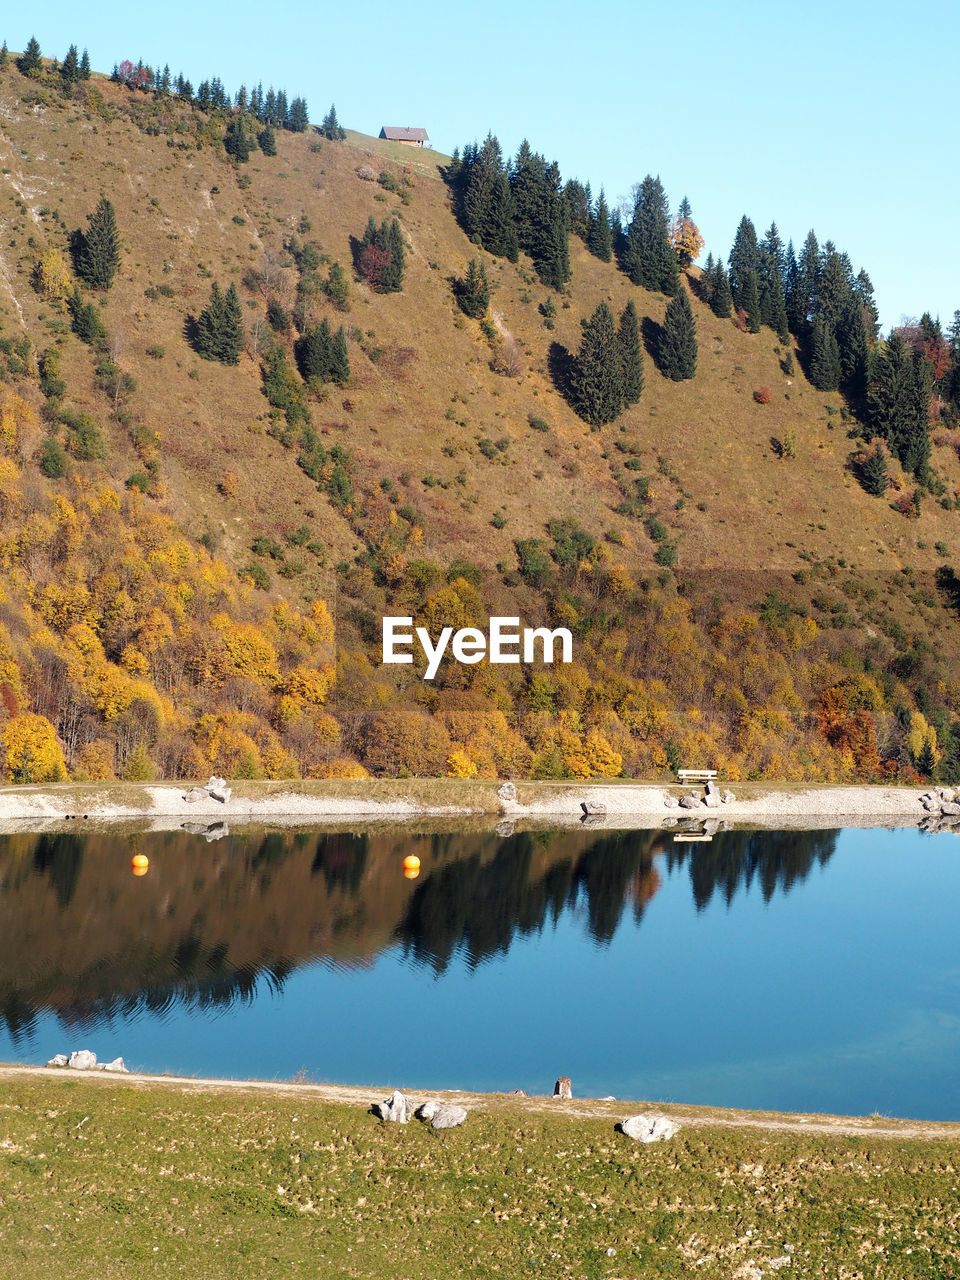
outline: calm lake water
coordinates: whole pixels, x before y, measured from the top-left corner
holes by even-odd
[[[549,1092],[557,1074],[570,1075],[576,1095],[669,1100],[729,1106],[960,1119],[960,841],[916,831],[724,832],[708,843],[676,844],[670,832],[419,833],[397,828],[355,833],[242,831],[209,843],[201,833],[0,836],[0,1060],[35,1062],[84,1046],[136,1069],[221,1076],[312,1079],[412,1087]],[[402,859],[413,852],[422,860],[418,879],[404,878]],[[130,874],[135,852],[150,858],[146,876]]]

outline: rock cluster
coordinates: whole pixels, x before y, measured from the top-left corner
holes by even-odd
[[[919,798],[919,802],[928,815],[920,824],[921,828],[928,831],[936,831],[944,829],[956,829],[960,824],[960,791],[949,788],[936,788],[922,794]]]
[[[97,1062],[96,1054],[89,1050],[74,1050],[69,1056],[65,1054],[57,1054],[46,1063],[46,1067],[69,1068],[76,1070],[95,1070],[127,1073],[123,1058],[119,1057],[108,1063]]]
[[[732,803],[736,800],[735,794],[728,790],[721,791],[715,782],[709,781],[705,784],[703,796],[697,792],[688,793],[677,798],[667,793],[664,798],[664,807],[669,808],[675,808],[679,807],[688,810],[697,810],[703,807],[716,809],[723,805]]]
[[[189,803],[212,798],[224,804],[228,802],[232,794],[232,789],[228,787],[225,779],[213,775],[204,787],[196,786],[183,795],[183,800]]]
[[[406,1124],[413,1115],[436,1130],[455,1127],[463,1124],[467,1117],[467,1112],[463,1107],[451,1104],[445,1104],[435,1100],[428,1100],[415,1109],[413,1104],[400,1090],[395,1090],[386,1100],[373,1103],[370,1110],[385,1123],[392,1122]]]

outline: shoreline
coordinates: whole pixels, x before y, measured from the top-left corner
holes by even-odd
[[[824,828],[850,826],[895,828],[917,826],[931,817],[920,802],[931,788],[818,784],[735,784],[735,799],[716,808],[677,809],[679,797],[703,790],[677,784],[625,782],[515,783],[515,798],[501,798],[499,781],[467,782],[451,779],[404,780],[237,782],[225,803],[210,796],[187,801],[192,782],[58,784],[0,787],[0,835],[13,833],[27,826],[141,821],[160,831],[191,821],[198,825],[265,822],[284,826],[334,822],[408,822],[421,819],[482,819],[506,835],[517,824],[553,825],[610,829],[686,828],[704,823],[716,830],[728,826]]]
[[[665,1116],[687,1126],[815,1134],[854,1137],[907,1138],[960,1140],[960,1121],[928,1121],[880,1115],[858,1116],[760,1110],[644,1100],[577,1097],[566,1099],[547,1094],[522,1096],[510,1093],[485,1092],[386,1085],[356,1085],[294,1081],[200,1077],[134,1072],[97,1072],[0,1062],[0,1080],[35,1079],[70,1081],[113,1090],[119,1086],[138,1089],[168,1088],[182,1092],[251,1094],[299,1097],[368,1108],[398,1088],[417,1105],[430,1098],[480,1111],[515,1111],[532,1114],[545,1112],[572,1120],[608,1119],[619,1120],[626,1113],[641,1111]]]

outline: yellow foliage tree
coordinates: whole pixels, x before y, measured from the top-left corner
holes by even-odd
[[[55,305],[58,309],[62,309],[74,286],[73,280],[65,258],[58,248],[52,247],[45,250],[34,266],[32,279],[34,287],[40,296]]]
[[[0,748],[2,752],[2,764],[5,780],[23,785],[66,780],[67,775],[64,757],[53,726],[45,717],[31,713],[24,713],[9,720],[0,733]]]

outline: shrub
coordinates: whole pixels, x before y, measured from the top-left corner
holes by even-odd
[[[754,400],[759,404],[763,405],[768,404],[773,400],[773,393],[769,386],[764,385],[754,390],[753,395]]]
[[[544,433],[549,432],[550,426],[543,418],[535,416],[529,416],[528,421],[529,425],[533,430]]]
[[[53,438],[49,438],[41,445],[39,463],[42,474],[51,479],[60,479],[67,473],[67,458],[59,442]]]

